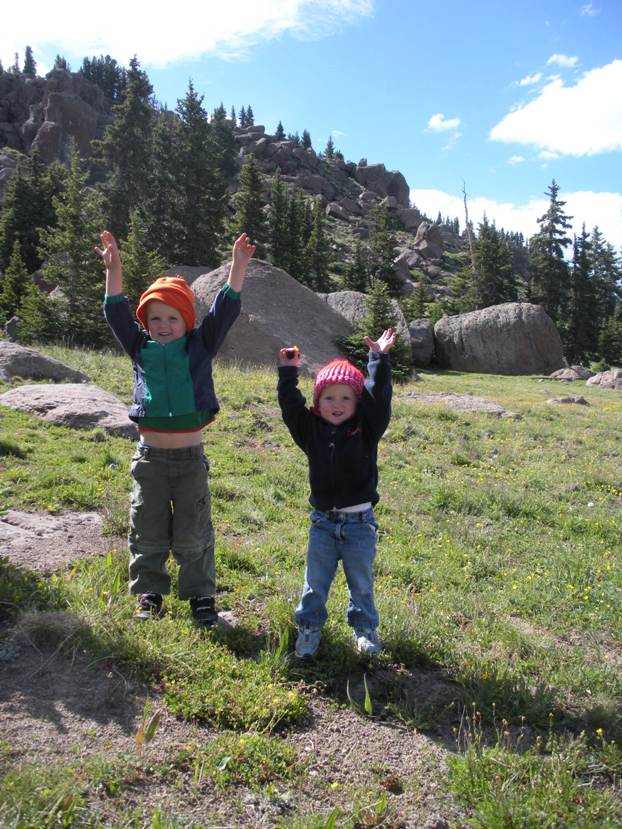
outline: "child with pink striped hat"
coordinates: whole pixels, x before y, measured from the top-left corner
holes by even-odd
[[[382,648],[377,631],[379,620],[374,600],[373,562],[376,552],[377,525],[373,509],[378,500],[377,446],[390,421],[392,388],[389,352],[395,343],[396,335],[392,329],[386,329],[377,341],[364,337],[369,349],[367,378],[355,365],[340,357],[321,367],[315,378],[312,405],[310,409],[298,387],[299,350],[295,347],[283,348],[279,353],[278,397],[283,418],[296,444],[305,452],[308,461],[312,511],[303,590],[295,615],[298,631],[295,652],[299,658],[314,656],[319,647],[322,627],[327,618],[326,601],[340,560],[343,566],[348,586],[349,600],[346,615],[348,624],[352,627],[357,650],[364,654],[377,654]]]

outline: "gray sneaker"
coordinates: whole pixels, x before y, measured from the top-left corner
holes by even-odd
[[[312,657],[317,651],[319,646],[321,635],[321,627],[314,627],[301,625],[298,629],[298,634],[295,647],[295,655],[299,658]]]
[[[355,629],[354,635],[357,651],[363,654],[379,654],[382,650],[382,646],[376,629]]]

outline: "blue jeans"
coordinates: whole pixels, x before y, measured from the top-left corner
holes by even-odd
[[[372,509],[360,513],[312,511],[304,584],[300,602],[296,610],[295,619],[298,625],[321,627],[327,618],[326,601],[340,559],[342,562],[349,590],[349,601],[347,609],[347,623],[355,629],[378,628],[378,614],[374,604],[373,585],[373,563],[376,552],[376,534],[378,526]]]

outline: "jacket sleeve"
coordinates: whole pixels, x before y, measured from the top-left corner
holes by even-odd
[[[107,296],[104,303],[104,315],[115,337],[125,352],[131,357],[136,357],[147,337],[138,322],[134,318],[130,310],[128,298],[122,295]]]
[[[205,346],[210,355],[215,355],[221,346],[229,330],[239,315],[241,306],[240,295],[226,285],[217,293],[211,308],[202,321],[199,330]]]
[[[294,441],[302,450],[306,452],[307,438],[311,428],[311,420],[314,416],[306,406],[306,401],[298,386],[298,369],[293,366],[280,366],[277,390],[279,404],[284,422],[287,426]]]
[[[370,351],[368,358],[368,377],[365,382],[361,400],[361,415],[366,428],[379,440],[387,429],[391,415],[392,384],[390,355],[378,352]]]

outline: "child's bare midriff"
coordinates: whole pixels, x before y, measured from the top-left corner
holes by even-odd
[[[158,448],[169,449],[183,448],[201,445],[203,441],[203,430],[191,432],[159,432],[147,430],[140,430],[140,440],[147,445]]]

